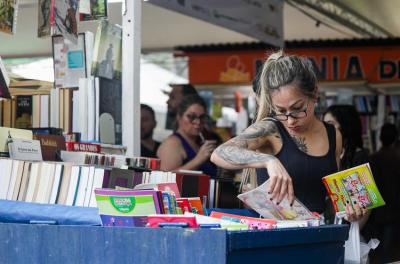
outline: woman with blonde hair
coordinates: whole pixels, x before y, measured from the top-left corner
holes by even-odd
[[[286,55],[280,51],[270,55],[264,64],[259,79],[257,94],[258,100],[258,108],[256,120],[253,124],[236,137],[219,146],[212,154],[211,159],[217,165],[227,169],[241,169],[250,168],[250,178],[259,185],[268,179],[270,180],[268,192],[272,194],[273,201],[279,204],[286,196],[291,204],[295,195],[301,201],[312,211],[320,213],[324,212],[326,208],[325,198],[327,194],[321,178],[337,171],[342,147],[341,133],[331,125],[321,122],[314,113],[314,110],[318,95],[317,79],[311,62],[306,58],[293,55]],[[362,209],[352,211],[350,204],[347,211],[347,219],[351,221],[358,220],[367,212]],[[243,181],[247,181],[245,176]]]

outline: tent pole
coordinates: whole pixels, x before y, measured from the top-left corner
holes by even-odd
[[[122,22],[123,26],[122,53],[122,138],[123,145],[127,147],[127,156],[140,156],[140,65],[141,43],[141,9],[142,1],[137,1],[125,0],[125,10],[123,10]]]

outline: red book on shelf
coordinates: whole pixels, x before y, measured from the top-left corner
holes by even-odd
[[[91,143],[73,142],[66,142],[66,150],[69,151],[86,152],[99,153],[101,152],[101,148],[100,144]]]

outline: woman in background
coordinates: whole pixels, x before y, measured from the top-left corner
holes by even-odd
[[[206,105],[203,99],[197,95],[190,95],[188,96],[184,97],[178,108],[177,119],[177,123],[178,127],[175,133],[168,137],[161,145],[158,150],[157,154],[161,161],[160,169],[162,170],[169,171],[183,169],[188,170],[200,170],[214,178],[216,175],[216,166],[210,162],[209,159],[216,146],[216,142],[213,140],[203,140],[201,133],[205,124],[208,120],[208,116],[206,112]]]
[[[342,152],[340,156],[340,170],[348,169],[349,168],[369,162],[368,161],[368,153],[363,147],[362,132],[362,128],[360,116],[354,106],[350,105],[332,105],[325,112],[323,117],[323,121],[332,124],[337,129],[341,132],[342,136],[343,147]]]

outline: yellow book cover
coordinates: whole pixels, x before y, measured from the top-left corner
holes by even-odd
[[[322,180],[327,190],[336,211],[339,212],[344,212],[347,205],[351,205],[353,207],[358,206],[359,208],[370,209],[385,205],[385,203],[379,191],[375,182],[368,162],[362,165],[345,170],[326,176]]]

